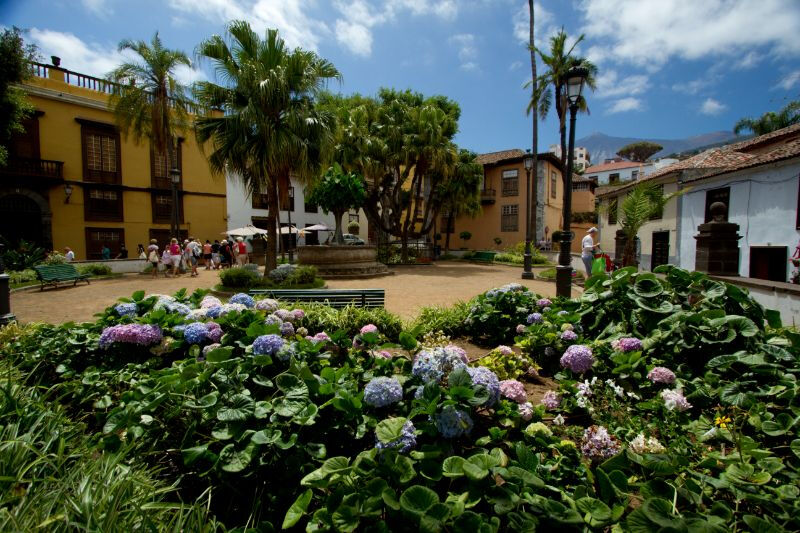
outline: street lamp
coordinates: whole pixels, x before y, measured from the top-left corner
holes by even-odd
[[[180,226],[179,203],[178,186],[180,182],[181,176],[180,170],[176,167],[174,167],[169,171],[171,184],[172,200],[171,227],[171,232],[174,237],[180,241]]]
[[[292,230],[291,213],[293,209],[294,205],[294,187],[289,185],[288,192],[288,197],[289,201],[288,210],[288,232],[289,230],[288,242],[289,262],[292,263],[293,261]]]
[[[526,205],[525,224],[526,228],[524,256],[524,266],[522,275],[522,279],[535,279],[531,269],[532,265],[531,250],[531,174],[533,166],[533,156],[530,149],[527,149],[523,161],[526,174]]]
[[[0,243],[0,325],[4,325],[8,324],[16,319],[15,315],[11,313],[10,300],[10,276],[5,273],[2,257],[4,253],[5,246]]]
[[[572,180],[575,134],[576,117],[584,84],[588,74],[588,70],[582,67],[574,67],[567,74],[567,93],[570,115],[570,129],[567,160],[567,171],[564,183],[563,215],[563,226],[560,241],[561,245],[556,275],[556,295],[569,298],[571,294],[572,273],[571,258],[571,243],[572,239],[571,224],[571,212]]]

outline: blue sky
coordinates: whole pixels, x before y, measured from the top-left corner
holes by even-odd
[[[344,76],[336,90],[373,94],[382,86],[409,88],[428,94],[443,94],[459,102],[462,112],[458,144],[480,152],[530,146],[530,118],[525,116],[526,92],[521,86],[531,76],[527,48],[527,0],[0,0],[0,24],[28,29],[28,39],[39,46],[43,56],[58,55],[66,69],[102,76],[121,60],[115,46],[121,38],[149,39],[157,29],[167,45],[193,54],[197,42],[215,33],[222,33],[228,19],[246,18],[259,30],[276,26],[290,45],[313,49],[334,63]],[[587,95],[591,114],[578,116],[577,138],[597,131],[616,136],[675,138],[728,129],[742,116],[757,116],[800,96],[800,0],[537,0],[536,29],[539,46],[563,25],[570,36],[587,35],[578,52],[596,62],[600,70],[598,90]],[[557,140],[557,123],[552,115],[540,123],[540,152]],[[209,77],[206,64],[179,73],[187,81]]]

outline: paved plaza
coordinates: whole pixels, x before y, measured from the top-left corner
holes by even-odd
[[[555,283],[539,281],[527,281],[519,279],[521,269],[504,266],[449,262],[441,262],[434,265],[399,267],[393,269],[394,275],[369,279],[327,280],[327,288],[384,288],[386,292],[385,308],[405,319],[413,318],[421,307],[434,305],[447,306],[461,300],[466,300],[489,289],[511,282],[522,282],[536,292],[550,297],[555,295]],[[119,298],[129,296],[137,290],[145,290],[149,293],[171,294],[183,287],[190,291],[199,288],[211,288],[219,283],[218,272],[201,269],[199,277],[193,278],[185,275],[177,279],[161,277],[155,280],[143,275],[127,275],[120,278],[94,281],[89,285],[81,284],[76,287],[69,285],[56,289],[15,291],[11,297],[12,310],[21,322],[40,321],[54,323],[91,320],[94,314],[100,312]],[[573,297],[581,290],[573,287]]]

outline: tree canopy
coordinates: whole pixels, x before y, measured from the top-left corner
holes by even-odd
[[[14,27],[1,31],[0,36],[0,166],[5,166],[8,156],[7,146],[12,134],[16,132],[24,132],[23,121],[33,111],[33,107],[27,100],[23,91],[15,86],[29,77],[28,61],[36,59],[37,51],[34,45],[25,45],[19,29]]]
[[[617,155],[635,162],[645,162],[652,156],[664,148],[659,144],[647,141],[641,141],[629,144],[619,149]]]
[[[750,131],[756,135],[763,135],[792,125],[800,122],[800,101],[792,101],[777,112],[770,111],[765,113],[756,119],[750,118],[741,118],[735,125],[733,130],[736,135],[746,131]]]
[[[321,207],[326,215],[331,211],[334,215],[336,224],[335,239],[336,244],[344,244],[341,228],[341,221],[344,213],[351,209],[360,208],[363,204],[366,197],[363,180],[360,176],[352,172],[344,172],[339,164],[335,162],[320,180],[316,182],[308,192],[307,201]]]

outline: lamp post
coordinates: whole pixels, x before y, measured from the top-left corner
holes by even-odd
[[[533,166],[533,156],[528,148],[523,160],[526,173],[526,192],[525,237],[524,262],[523,271],[521,275],[522,279],[534,279],[532,271],[531,242],[531,174]]]
[[[177,167],[173,167],[170,171],[172,199],[171,230],[172,235],[180,242],[180,226],[179,203],[178,186],[181,176],[180,171]]]
[[[0,243],[0,325],[5,325],[15,320],[15,315],[11,313],[10,302],[10,276],[4,272],[4,265],[2,257],[6,247]]]
[[[567,159],[567,173],[564,182],[563,217],[563,227],[561,232],[559,261],[556,274],[556,295],[569,298],[571,294],[572,271],[571,260],[571,244],[572,238],[571,227],[571,213],[572,179],[576,117],[585,80],[588,75],[588,70],[579,66],[570,70],[567,74],[567,93],[570,115],[570,129]]]
[[[288,239],[288,246],[289,262],[292,263],[293,261],[292,230],[291,213],[293,209],[294,205],[294,187],[289,185],[288,192],[288,197],[289,201],[288,210],[288,232],[289,230]]]

